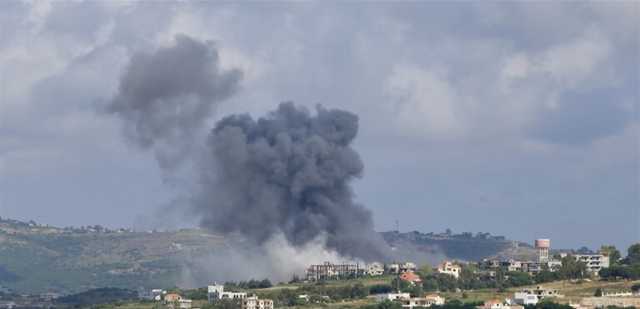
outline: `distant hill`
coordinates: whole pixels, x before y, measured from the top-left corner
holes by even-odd
[[[135,232],[124,230],[109,230],[98,226],[82,228],[60,228],[38,225],[33,222],[22,222],[14,220],[0,220],[0,285],[18,292],[38,293],[52,291],[62,293],[78,292],[101,287],[125,287],[130,288],[158,286],[165,287],[174,285],[179,281],[184,259],[188,257],[201,255],[222,247],[224,238],[197,230],[183,230],[172,232]]]
[[[138,232],[122,229],[112,230],[97,226],[77,228],[61,228],[0,218],[0,288],[5,287],[20,293],[34,293],[53,292],[66,294],[106,287],[133,288],[170,287],[180,282],[186,262],[224,249],[228,246],[223,237],[198,229],[189,229],[167,232]],[[442,259],[478,260],[485,257],[516,254],[521,251],[531,253],[532,249],[527,244],[510,241],[502,237],[481,233],[474,235],[467,233],[456,235],[412,232],[408,233],[382,232],[382,236],[395,249],[397,258],[411,260],[420,263],[428,262],[435,263]]]
[[[533,259],[535,252],[530,244],[509,240],[503,236],[494,236],[488,233],[480,233],[474,234],[466,232],[458,234],[454,234],[450,231],[445,233],[421,233],[417,231],[402,233],[395,231],[381,233],[386,242],[392,246],[407,250],[408,247],[415,251],[428,252],[444,258],[471,261],[478,261],[484,258],[496,258],[507,259],[511,258],[522,259]]]

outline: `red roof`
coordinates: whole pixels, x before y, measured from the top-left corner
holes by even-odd
[[[412,282],[421,282],[421,280],[419,276],[412,272],[406,272],[400,275],[400,279],[405,281]]]

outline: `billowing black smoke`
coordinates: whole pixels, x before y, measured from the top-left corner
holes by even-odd
[[[382,258],[385,246],[374,231],[370,211],[353,202],[353,192],[349,183],[362,175],[363,165],[358,153],[350,146],[358,131],[358,117],[351,113],[339,110],[328,110],[318,105],[315,116],[304,108],[297,107],[292,103],[281,103],[277,110],[269,113],[266,117],[255,120],[247,115],[233,115],[219,121],[209,136],[208,143],[210,166],[203,167],[202,189],[194,202],[203,219],[203,226],[225,233],[239,233],[258,243],[263,243],[278,233],[282,233],[293,246],[301,246],[320,236],[327,236],[327,246],[344,255],[362,258]]]
[[[356,258],[382,258],[386,246],[374,230],[371,215],[363,206],[354,203],[350,182],[362,175],[363,164],[351,145],[358,131],[358,117],[345,111],[318,108],[315,114],[291,103],[284,103],[265,117],[255,120],[247,115],[230,116],[220,120],[207,137],[205,123],[212,115],[217,104],[229,97],[238,89],[242,74],[236,70],[225,71],[220,68],[218,53],[213,44],[200,42],[184,35],[175,37],[175,44],[150,52],[137,53],[132,58],[121,79],[118,91],[107,107],[108,111],[122,119],[127,140],[144,149],[153,149],[161,169],[171,172],[186,161],[196,168],[197,179],[194,191],[186,193],[193,210],[202,217],[201,223],[204,228],[227,234],[238,234],[260,246],[276,243],[282,235],[295,250],[306,250],[320,239],[326,240],[326,246],[341,254]]]
[[[209,42],[200,42],[184,35],[176,35],[175,45],[159,49],[151,53],[145,52],[138,53],[133,56],[120,81],[118,92],[108,107],[108,111],[121,117],[124,123],[125,134],[128,140],[145,149],[153,149],[162,168],[171,168],[176,166],[192,153],[199,142],[198,138],[206,119],[210,117],[216,104],[232,95],[237,90],[242,74],[237,70],[223,71],[220,67],[218,53],[214,45]]]

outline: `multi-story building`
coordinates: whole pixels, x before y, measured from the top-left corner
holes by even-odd
[[[366,273],[371,276],[380,276],[384,274],[384,266],[382,263],[376,262],[375,262],[368,264],[366,267]]]
[[[522,271],[522,262],[520,261],[514,260],[510,259],[512,260],[504,261],[500,262],[500,266],[507,270],[508,271]]]
[[[586,254],[584,255],[574,255],[574,258],[578,261],[585,263],[587,270],[592,273],[597,273],[603,268],[608,268],[610,263],[609,257],[601,254]]]
[[[408,272],[415,272],[417,269],[417,267],[415,263],[411,262],[406,262],[399,265],[399,270],[401,273]]]
[[[272,299],[260,299],[256,296],[252,296],[250,297],[244,298],[241,303],[241,308],[244,309],[272,309],[274,308]]]
[[[363,273],[364,273],[365,269],[360,267],[359,264],[334,264],[330,262],[326,262],[322,264],[312,265],[306,270],[306,276],[307,280],[312,281],[330,280],[334,279],[353,278],[357,277]]]
[[[224,285],[215,284],[213,285],[209,285],[207,290],[208,302],[210,303],[214,303],[218,300],[225,299],[237,299],[241,300],[247,297],[247,294],[243,292],[224,292]]]
[[[525,262],[521,262],[521,269],[523,272],[527,272],[531,274],[536,274],[542,271],[542,264],[538,262],[535,262],[527,261]]]
[[[410,297],[410,293],[389,293],[387,294],[383,294],[377,297],[381,301],[389,300],[390,301],[394,301],[404,299],[409,299]]]
[[[496,259],[483,259],[482,261],[478,263],[480,268],[485,269],[493,269],[498,268],[500,267],[502,263],[500,260]]]
[[[411,309],[416,308],[420,308],[429,307],[433,305],[444,305],[444,298],[437,296],[418,297],[414,297],[401,299],[398,300],[403,308]]]
[[[514,296],[511,302],[516,304],[523,305],[535,305],[541,300],[545,298],[556,297],[562,297],[556,289],[548,289],[538,286],[534,289],[524,289],[518,292],[514,293]]]
[[[459,278],[462,269],[461,266],[460,266],[449,261],[445,261],[439,265],[437,269],[438,272],[450,275],[456,278],[456,279]]]
[[[385,269],[386,272],[390,274],[398,274],[400,271],[400,264],[396,263],[390,263],[384,265]]]

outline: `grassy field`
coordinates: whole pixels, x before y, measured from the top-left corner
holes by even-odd
[[[571,281],[565,280],[535,285],[511,288],[501,293],[496,289],[484,289],[460,292],[451,292],[439,293],[447,299],[459,299],[463,301],[483,301],[493,299],[504,299],[513,295],[513,293],[527,288],[534,288],[537,286],[547,289],[557,289],[563,297],[558,298],[557,302],[563,303],[578,302],[581,298],[594,296],[595,292],[598,288],[614,291],[621,290],[629,290],[633,284],[640,284],[640,280],[634,281],[617,281],[613,282],[605,281]]]
[[[629,290],[633,284],[640,284],[640,280],[632,281],[617,281],[613,282],[605,281],[581,281],[573,282],[564,280],[562,281],[553,282],[541,285],[542,287],[550,289],[558,289],[560,294],[562,294],[564,297],[558,299],[558,302],[566,303],[573,302],[578,302],[581,298],[594,296],[595,292],[598,288],[605,290],[617,291],[618,290]]]
[[[344,280],[336,280],[326,281],[325,283],[327,287],[339,287],[352,285],[360,283],[367,287],[380,284],[389,284],[396,276],[386,275],[385,276],[373,277],[365,277],[356,279]],[[254,291],[273,291],[287,288],[290,289],[296,289],[300,287],[305,285],[309,285],[309,283],[290,283],[285,284],[280,284],[269,288],[261,289],[257,289]]]
[[[582,297],[592,297],[598,288],[611,291],[618,290],[628,290],[633,284],[640,284],[640,280],[634,281],[618,281],[614,282],[604,281],[565,281],[567,280],[541,284],[540,286],[547,289],[557,289],[563,297],[556,299],[556,302],[563,303],[578,303]],[[448,300],[458,299],[464,302],[480,302],[493,299],[504,299],[512,296],[514,292],[527,288],[534,288],[538,285],[531,285],[531,286],[511,288],[501,292],[495,289],[488,289],[472,290],[461,292],[445,292],[440,294]],[[322,304],[309,304],[302,306],[286,307],[292,309],[338,309],[357,308],[377,302],[373,295],[363,299],[341,301]],[[388,284],[393,278],[393,276],[375,278],[363,278],[355,280],[333,281],[327,282],[327,287],[337,287],[361,283],[366,286],[370,286],[378,284]],[[153,309],[155,303],[128,302],[112,308],[133,309]],[[257,293],[262,292],[273,292],[282,289],[297,289],[305,284],[284,284],[265,289],[257,289],[252,291]],[[206,300],[196,300],[192,303],[194,308],[199,308],[206,304]]]

